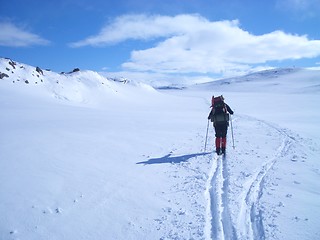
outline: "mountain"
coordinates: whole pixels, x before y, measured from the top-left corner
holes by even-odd
[[[262,71],[253,73],[243,76],[228,78],[219,80],[212,82],[205,83],[197,85],[198,88],[211,89],[219,88],[219,90],[224,91],[230,91],[234,88],[236,91],[251,92],[263,92],[267,91],[271,92],[288,93],[319,93],[320,91],[319,79],[320,71],[303,69],[299,68],[281,68],[275,69]]]
[[[30,66],[7,59],[0,59],[0,197],[0,239],[66,239],[92,240],[113,239],[292,239],[307,240],[320,238],[318,219],[320,212],[319,200],[320,190],[320,136],[318,103],[320,96],[318,92],[320,72],[301,69],[278,69],[184,88],[156,90],[146,85],[131,82],[127,83],[107,79],[94,72],[78,70],[60,74]],[[207,119],[210,109],[211,95],[222,95],[234,111],[228,131],[227,153],[225,157],[217,156],[214,152],[215,137],[213,126]]]
[[[132,93],[131,88],[134,87],[138,88],[142,91],[153,91],[153,88],[145,84],[132,82],[124,78],[115,78],[109,79],[102,76],[99,73],[87,70],[83,71],[77,68],[67,73],[56,73],[49,70],[45,70],[17,62],[10,59],[0,58],[0,81],[13,85],[19,85],[19,88],[24,88],[31,91],[43,94],[45,93],[49,96],[66,101],[91,104],[96,103],[102,99],[106,99],[111,96],[115,96],[128,93],[127,91]]]

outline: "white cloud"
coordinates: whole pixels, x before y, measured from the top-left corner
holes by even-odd
[[[220,21],[212,22],[198,15],[178,15],[173,17],[165,16],[128,15],[117,18],[114,22],[103,28],[97,36],[93,36],[81,41],[73,43],[74,48],[87,45],[100,46],[110,44],[114,44],[131,39],[142,40],[157,40],[155,47],[145,49],[132,51],[130,60],[122,64],[123,68],[128,71],[146,71],[158,73],[198,73],[205,74],[207,73],[229,75],[232,73],[241,73],[251,70],[253,65],[263,65],[269,61],[278,61],[290,59],[312,58],[320,55],[320,40],[310,40],[305,36],[300,36],[277,31],[260,35],[254,35],[240,28],[240,24],[237,20],[229,21]]]
[[[306,69],[313,70],[320,71],[320,67],[309,67]]]
[[[152,39],[160,37],[170,37],[168,36],[183,34],[196,27],[201,26],[207,21],[198,16],[190,15],[179,15],[174,17],[154,15],[155,16],[139,15],[125,15],[117,18],[111,23],[103,28],[98,35],[92,36],[80,41],[69,44],[71,47],[96,46],[103,46],[118,43],[129,39],[144,40]]]
[[[37,35],[20,28],[9,22],[0,22],[0,46],[17,47],[24,47],[32,45],[48,45],[49,41],[44,39]]]
[[[141,82],[152,85],[152,86],[156,87],[167,86],[171,85],[192,84],[208,82],[214,81],[218,79],[218,77],[203,75],[190,76],[181,74],[172,74],[174,75],[159,73],[142,72],[130,71],[123,71],[119,72],[100,72],[100,74],[110,78],[119,77],[117,78],[124,77],[134,81]]]

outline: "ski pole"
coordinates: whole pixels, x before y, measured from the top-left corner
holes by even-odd
[[[234,141],[233,128],[232,122],[231,113],[230,115],[231,129],[232,136],[233,148],[234,150],[235,148]]]
[[[208,120],[206,133],[206,137],[205,142],[204,152],[206,152],[207,140],[208,135],[209,123],[209,118]]]

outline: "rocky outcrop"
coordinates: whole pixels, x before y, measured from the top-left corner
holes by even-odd
[[[2,78],[7,77],[8,78],[10,76],[4,73],[0,72],[0,79],[4,79]]]
[[[16,64],[16,63],[10,59],[9,60],[9,65],[11,65],[13,69],[17,69],[15,68]]]
[[[41,68],[37,67],[36,66],[36,70],[39,74],[43,75],[43,72]]]

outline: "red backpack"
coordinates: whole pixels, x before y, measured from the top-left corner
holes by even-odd
[[[216,97],[212,96],[211,105],[211,107],[216,108],[224,108],[224,102],[222,94],[221,96]]]

